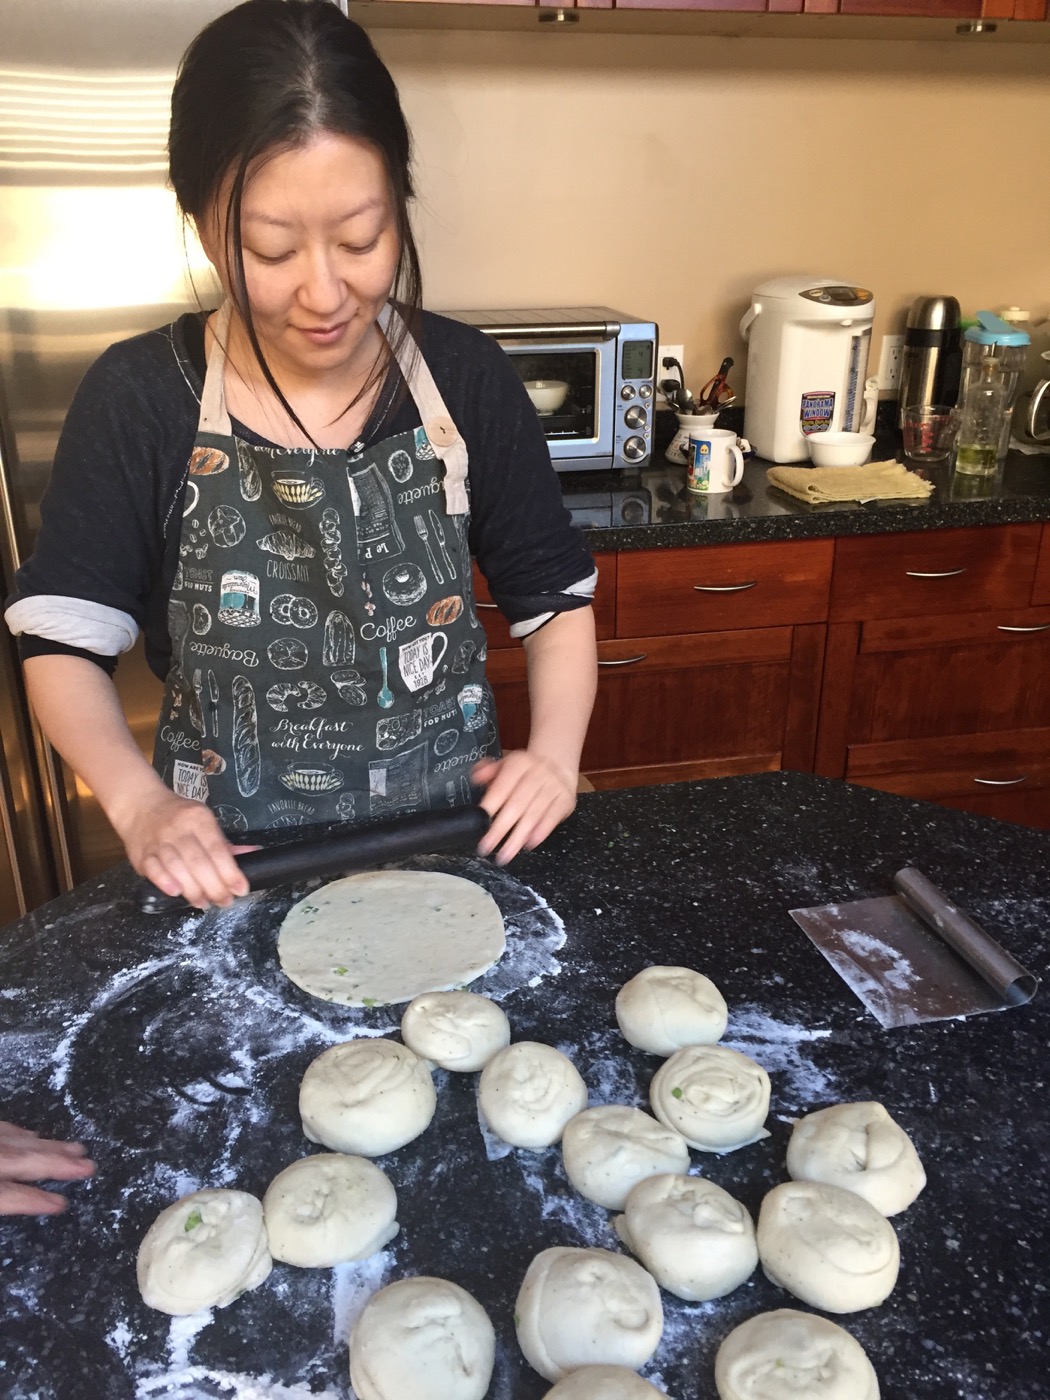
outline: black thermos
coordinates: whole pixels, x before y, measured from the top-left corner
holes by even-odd
[[[957,403],[961,370],[960,305],[953,296],[925,296],[915,300],[908,314],[904,341],[899,392],[899,424],[906,407],[939,404],[953,406]]]

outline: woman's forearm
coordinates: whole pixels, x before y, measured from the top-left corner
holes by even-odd
[[[24,665],[28,696],[47,739],[93,793],[109,819],[119,829],[124,811],[163,789],[163,783],[137,745],[129,729],[114,684],[106,672],[92,662],[81,657],[53,654],[28,658]]]
[[[575,782],[596,692],[597,664],[594,616],[592,608],[586,607],[557,615],[537,632],[525,638],[523,643],[527,658],[530,717],[529,752],[546,759],[570,774]]]

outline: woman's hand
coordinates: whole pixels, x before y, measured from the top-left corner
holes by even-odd
[[[491,827],[479,844],[479,854],[493,854],[497,864],[506,864],[523,849],[534,849],[575,809],[577,776],[545,757],[536,755],[527,750],[515,750],[498,759],[484,759],[473,768],[472,779],[487,788],[479,805],[492,817]]]
[[[75,1142],[56,1142],[40,1138],[36,1133],[6,1122],[0,1122],[0,1215],[58,1214],[69,1204],[64,1196],[25,1184],[32,1181],[49,1180],[73,1181],[90,1177],[95,1170],[94,1163],[88,1158],[82,1145]]]
[[[170,896],[181,895],[188,903],[203,909],[213,905],[228,907],[236,897],[249,893],[249,883],[234,859],[235,852],[252,847],[231,847],[211,810],[202,803],[177,796],[159,782],[135,802],[109,814],[134,869]]]

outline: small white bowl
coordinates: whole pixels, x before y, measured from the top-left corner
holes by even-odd
[[[525,381],[525,387],[530,399],[539,414],[548,414],[557,411],[563,404],[568,394],[569,385],[566,381],[548,380]]]
[[[817,466],[859,466],[868,461],[875,442],[873,435],[839,431],[816,433],[806,438],[811,461]]]

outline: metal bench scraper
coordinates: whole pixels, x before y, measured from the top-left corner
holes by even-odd
[[[1035,994],[1039,981],[918,870],[908,866],[893,877],[896,895],[788,911],[830,964],[885,1029],[997,1010],[1028,1003]]]

